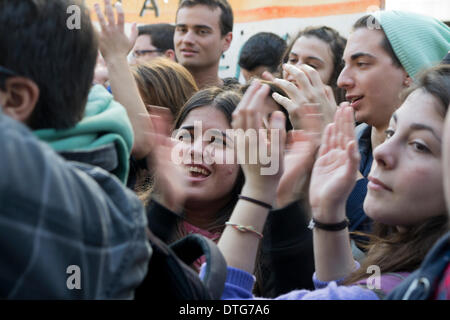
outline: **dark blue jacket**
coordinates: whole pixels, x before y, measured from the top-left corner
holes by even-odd
[[[408,277],[388,295],[386,299],[391,300],[421,300],[432,299],[436,291],[445,269],[450,262],[450,232],[447,232],[433,247],[427,255],[425,259],[422,263],[419,269],[414,272]]]

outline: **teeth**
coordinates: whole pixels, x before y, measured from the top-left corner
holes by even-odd
[[[209,172],[202,168],[191,166],[192,167],[188,167],[188,171],[191,172],[199,173],[203,175],[208,176],[209,174]]]

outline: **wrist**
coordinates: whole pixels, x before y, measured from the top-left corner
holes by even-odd
[[[273,205],[274,202],[275,204],[276,198],[276,188],[274,191],[272,187],[266,187],[262,185],[254,185],[246,183],[245,183],[242,189],[241,194],[243,196],[251,198]]]
[[[106,56],[104,56],[104,61],[109,71],[110,67],[117,65],[117,64],[126,63],[128,67],[128,61],[127,56],[126,54],[118,53],[114,53]]]
[[[335,224],[340,223],[346,219],[345,204],[343,205],[332,206],[322,207],[313,207],[312,210],[312,217],[316,220],[322,223],[327,224]]]

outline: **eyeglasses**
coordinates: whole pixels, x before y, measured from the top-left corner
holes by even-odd
[[[159,49],[156,49],[152,50],[136,50],[132,52],[133,57],[137,58],[148,54],[157,52],[161,52],[164,50]]]

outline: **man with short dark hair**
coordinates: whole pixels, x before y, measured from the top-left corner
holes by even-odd
[[[282,60],[284,52],[287,46],[285,40],[273,33],[267,32],[260,32],[249,38],[242,47],[238,63],[241,69],[243,75],[246,81],[250,80],[253,77],[260,78],[263,72],[267,71],[277,77],[277,72]]]
[[[12,299],[114,299],[133,298],[134,290],[144,278],[151,251],[146,239],[146,219],[142,205],[137,197],[124,187],[128,169],[120,164],[127,164],[133,142],[133,133],[125,110],[101,85],[91,88],[98,47],[96,36],[87,11],[80,0],[0,0],[0,113],[0,208],[0,255],[9,258],[0,260],[0,297]],[[66,27],[67,9],[75,5],[80,7],[80,28],[72,30]],[[108,172],[113,172],[122,182]]]
[[[233,13],[229,3],[225,0],[183,0],[178,7],[176,18],[176,26],[174,38],[175,51],[178,62],[189,70],[196,81],[199,88],[203,88],[212,85],[224,85],[224,80],[219,78],[218,73],[220,59],[225,51],[229,49],[232,40],[233,18]]]
[[[176,62],[173,39],[174,38],[175,26],[170,24],[162,23],[160,24],[151,24],[140,26],[138,28],[138,36],[132,51],[132,63],[139,63],[151,61],[153,58],[164,56]]]

